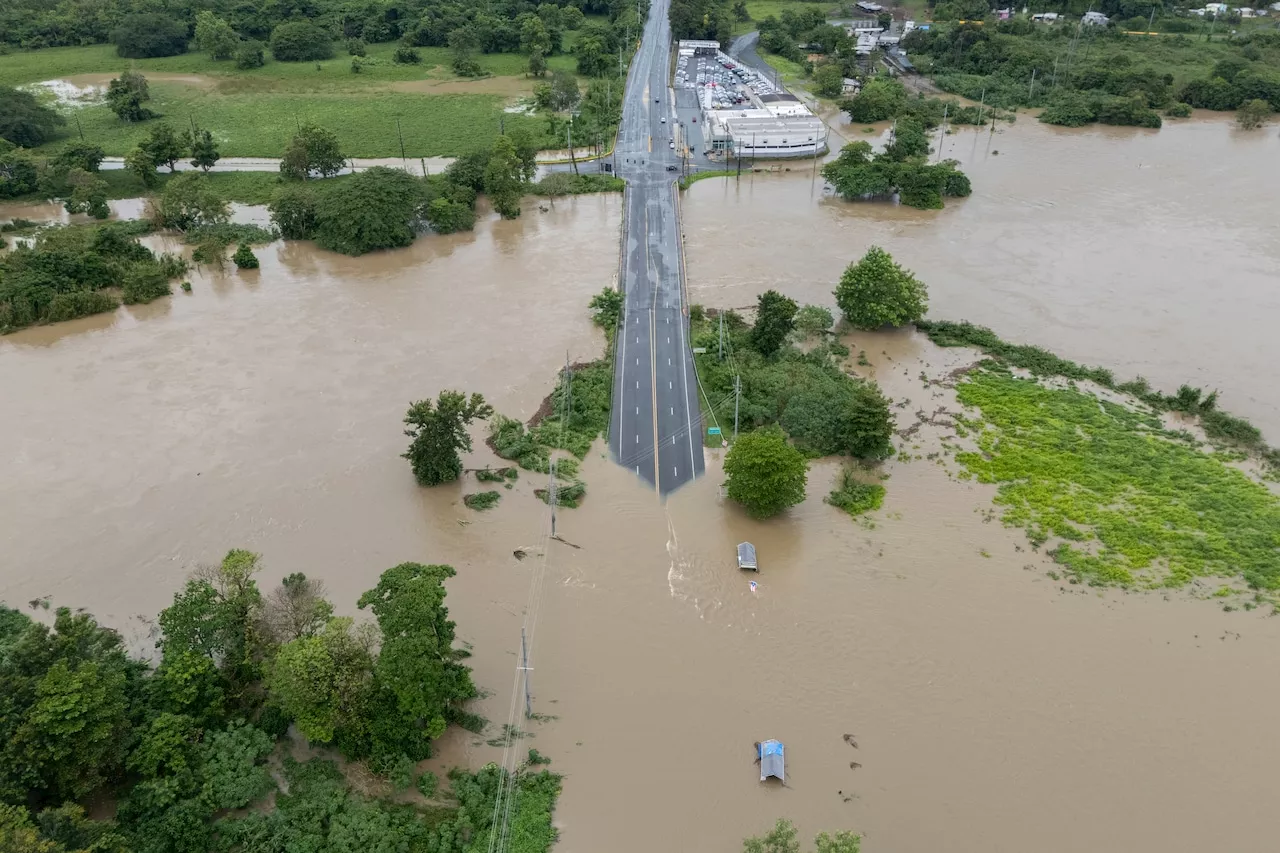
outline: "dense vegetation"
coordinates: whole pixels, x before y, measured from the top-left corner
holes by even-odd
[[[743,435],[734,442],[725,457],[724,465],[726,494],[745,508],[750,515],[759,518],[772,516],[804,500],[808,464],[803,454],[788,443],[785,433],[777,426],[768,426]]]
[[[185,272],[186,263],[171,255],[157,256],[137,241],[136,234],[148,228],[132,222],[90,227],[67,227],[43,230],[36,235],[31,246],[22,245],[0,256],[0,334],[39,323],[60,321],[116,309],[120,303],[144,303],[171,293],[170,281]]]
[[[874,153],[870,144],[862,140],[844,145],[838,158],[823,166],[822,175],[843,198],[850,200],[889,198],[896,194],[902,204],[922,209],[942,209],[945,197],[966,197],[971,194],[971,186],[967,177],[953,160],[930,164],[928,157],[930,149],[923,127],[913,117],[899,120],[893,140],[882,153]]]
[[[1156,28],[1171,35],[1126,35],[1125,30],[1133,22],[1121,21],[1106,27],[1077,27],[1073,21],[1041,26],[1020,15],[1003,22],[988,20],[984,24],[943,25],[912,32],[902,45],[942,89],[1004,107],[1045,106],[1042,121],[1073,126],[1094,122],[1159,128],[1160,112],[1182,104],[1216,110],[1233,110],[1257,98],[1280,110],[1280,33],[1259,29],[1235,32],[1220,26],[1217,40],[1176,34],[1210,25],[1182,18],[1162,17],[1157,3]],[[1120,3],[1122,17],[1142,17],[1140,29],[1144,31],[1153,5],[1133,6]],[[936,15],[944,18],[951,4],[938,4]]]
[[[462,706],[477,694],[444,605],[448,566],[405,563],[387,570],[358,601],[375,619],[359,624],[335,616],[320,583],[294,573],[266,595],[258,588],[259,557],[233,549],[218,566],[198,571],[160,614],[156,664],[129,657],[120,636],[85,613],[58,609],[52,628],[0,605],[0,838],[6,851],[149,853],[349,851],[357,839],[360,849],[461,853],[489,834],[495,797],[506,776],[494,766],[473,775],[454,772],[450,795],[428,810],[364,797],[351,792],[337,764],[320,758],[296,764],[282,740],[291,723],[312,745],[367,764],[399,791],[413,783],[413,768],[450,723],[483,724]],[[521,850],[544,853],[551,841],[550,810],[559,788],[558,778],[546,772],[521,772],[518,822],[528,835]],[[82,805],[103,795],[119,803],[115,820],[87,821]],[[285,783],[278,793],[271,767]]]

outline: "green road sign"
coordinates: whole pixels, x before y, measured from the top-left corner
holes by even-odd
[[[708,435],[717,435],[721,434],[721,429],[718,427],[709,427],[708,430]]]

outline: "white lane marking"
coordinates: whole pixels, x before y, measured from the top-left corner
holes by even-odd
[[[673,384],[670,380],[669,383],[669,389],[673,389]]]
[[[668,324],[670,323],[670,319],[668,316],[666,319],[666,323]]]
[[[635,364],[638,365],[639,365],[639,361],[638,356],[635,360]]]
[[[667,344],[669,344],[671,343],[670,338],[668,335],[667,340]]]
[[[638,433],[635,437],[635,443],[638,444],[639,438]]]
[[[668,362],[669,366],[671,366],[672,362],[672,361],[669,357]]]
[[[639,408],[638,405],[635,409],[635,412],[637,416],[639,413]]]
[[[639,339],[638,335],[635,339],[635,343],[638,344],[640,339]]]
[[[678,467],[673,466],[674,477],[675,475],[678,479]]]
[[[671,415],[674,415],[674,409],[675,408],[671,407],[670,412]]]
[[[636,389],[639,389],[639,382],[637,379],[636,384]]]
[[[638,467],[637,465],[635,470],[637,475],[640,473],[639,466]]]

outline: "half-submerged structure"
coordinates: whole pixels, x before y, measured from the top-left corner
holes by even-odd
[[[737,559],[739,569],[746,570],[758,571],[757,559],[755,546],[748,542],[742,542],[737,547]]]
[[[784,745],[779,740],[766,740],[759,745],[760,769],[760,778],[762,782],[771,777],[775,777],[785,783],[784,753]]]

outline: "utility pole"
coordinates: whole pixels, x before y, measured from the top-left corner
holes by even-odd
[[[1156,8],[1153,4],[1151,11],[1148,25],[1147,34],[1150,34],[1152,31],[1154,16],[1155,8]]]
[[[739,408],[740,396],[740,376],[735,375],[735,405],[734,428],[734,440],[736,441],[738,434]]]
[[[719,313],[719,360],[723,362],[724,327],[724,318],[723,313]]]
[[[406,158],[400,120],[398,116],[395,119],[400,149],[401,151],[402,163]]]
[[[982,127],[982,111],[985,104],[985,86],[984,86],[981,94],[977,125]]]
[[[571,134],[571,122],[569,122],[566,127],[567,142],[569,149],[571,161],[573,166],[574,174],[577,175],[579,174],[574,151]]]
[[[1031,77],[1029,92],[1029,99],[1032,99],[1034,96],[1034,88],[1036,76],[1038,69],[1033,69],[1033,73]]]
[[[78,133],[80,138],[83,143],[84,140],[84,136],[81,124],[77,112],[75,115]]]
[[[949,103],[948,101],[944,108],[944,114],[941,127],[940,128],[940,134],[938,146],[938,162],[940,162],[942,158],[943,143],[945,138],[947,117],[949,108]]]
[[[526,632],[524,626],[522,626],[522,669],[524,673],[525,701],[526,709],[525,715],[526,719],[532,717],[531,704],[531,698],[529,676],[531,669],[528,665]]]

